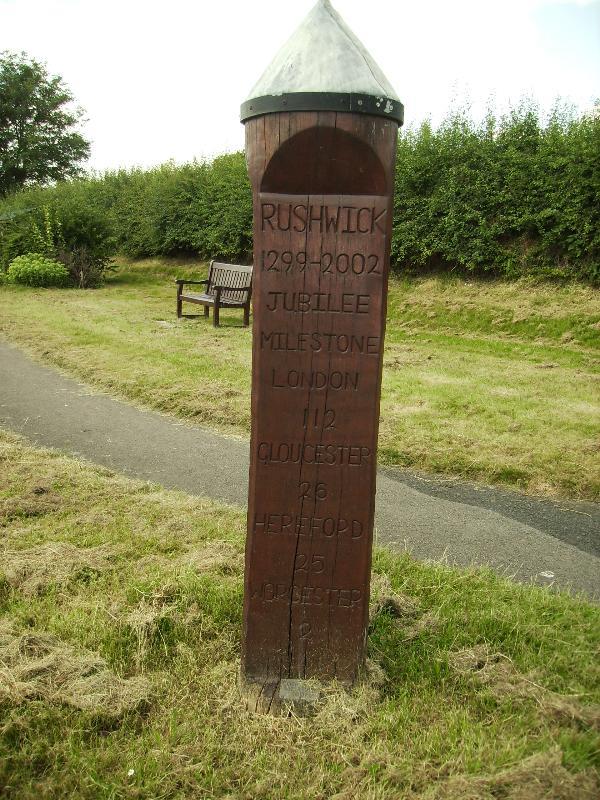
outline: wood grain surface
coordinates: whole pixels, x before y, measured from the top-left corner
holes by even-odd
[[[375,490],[377,438],[392,212],[393,170],[397,130],[395,122],[379,118],[328,112],[294,112],[262,116],[246,123],[247,160],[254,193],[254,298],[252,420],[242,674],[248,681],[272,685],[283,678],[320,678],[353,683],[363,660],[367,625]]]

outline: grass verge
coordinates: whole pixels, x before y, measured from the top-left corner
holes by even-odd
[[[584,286],[468,281],[443,277],[433,279],[391,279],[382,391],[379,457],[380,463],[509,486],[534,494],[593,499],[600,497],[598,473],[600,301],[600,293]],[[251,331],[240,327],[240,312],[224,311],[222,328],[215,329],[204,318],[176,321],[174,275],[196,274],[203,268],[191,262],[183,267],[164,259],[133,263],[122,261],[117,274],[100,291],[36,290],[0,286],[0,332],[38,356],[92,384],[133,401],[230,432],[247,435],[250,422]]]
[[[489,800],[496,798],[593,800],[599,791],[599,675],[600,611],[582,599],[510,583],[484,570],[460,571],[378,551],[374,563],[372,618],[369,639],[370,670],[363,683],[349,695],[332,687],[311,719],[253,716],[239,703],[236,687],[241,622],[243,515],[238,510],[129,479],[53,452],[32,448],[15,436],[0,432],[0,564],[0,787],[6,800],[42,798],[228,798],[232,800],[330,799]]]

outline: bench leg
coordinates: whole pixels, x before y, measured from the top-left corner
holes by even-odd
[[[206,305],[204,307],[204,316],[207,317],[209,316],[209,307],[210,306]]]
[[[177,299],[177,318],[181,318],[182,316],[182,302],[180,296],[178,296]]]
[[[213,326],[218,328],[219,324],[219,307],[218,303],[215,303],[213,311]]]
[[[245,327],[249,326],[250,309],[249,305],[245,305],[247,306],[244,306],[244,314],[243,323]]]

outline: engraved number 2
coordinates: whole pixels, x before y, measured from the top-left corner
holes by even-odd
[[[279,253],[274,250],[264,251],[263,249],[262,254],[262,264],[263,270],[268,271],[281,271],[276,265],[279,258]]]

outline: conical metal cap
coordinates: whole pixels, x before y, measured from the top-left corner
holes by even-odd
[[[402,125],[404,109],[392,86],[366,49],[327,0],[319,0],[293,35],[280,50],[241,106],[242,123],[255,116],[284,111],[330,110],[369,114],[391,118]]]

